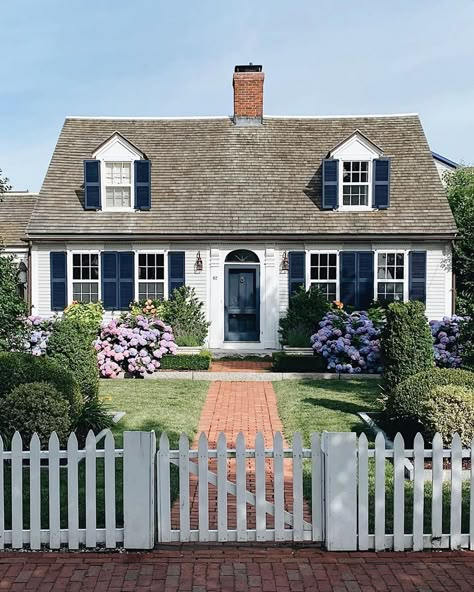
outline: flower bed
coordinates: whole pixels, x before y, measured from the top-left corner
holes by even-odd
[[[95,343],[95,348],[97,352],[99,370],[102,377],[113,378],[118,376],[122,370],[134,376],[142,376],[153,373],[160,368],[160,361],[163,356],[170,354],[176,354],[177,346],[174,340],[172,329],[159,319],[140,315],[136,316],[128,314],[117,320],[112,320],[103,327],[98,338]]]
[[[342,310],[327,313],[319,324],[320,328],[311,338],[311,343],[315,353],[320,354],[326,361],[328,370],[343,373],[378,373],[382,371],[380,360],[380,329],[368,316],[367,312],[363,311],[350,314]]]

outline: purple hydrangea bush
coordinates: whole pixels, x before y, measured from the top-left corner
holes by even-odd
[[[382,371],[380,356],[380,328],[368,316],[367,311],[354,312],[350,314],[342,310],[328,312],[319,324],[320,330],[310,338],[314,352],[321,355],[327,360],[327,369],[341,373],[373,373]]]
[[[118,319],[112,320],[103,326],[99,336],[94,345],[97,352],[99,370],[102,377],[107,378],[116,378],[120,372],[124,371],[134,376],[143,376],[154,373],[160,368],[160,360],[165,355],[176,354],[177,346],[174,340],[172,329],[161,320],[155,317],[136,316],[128,314]]]
[[[48,339],[52,332],[56,321],[56,317],[43,318],[39,316],[28,316],[25,322],[27,335],[24,347],[25,351],[33,355],[38,356],[44,355],[46,351]]]
[[[430,327],[433,338],[435,363],[438,367],[449,368],[459,368],[462,364],[462,347],[460,343],[460,327],[465,318],[455,315],[451,317],[445,317],[441,320],[434,320],[430,321]]]

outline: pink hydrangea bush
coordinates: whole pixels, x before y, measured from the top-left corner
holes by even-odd
[[[176,355],[177,348],[171,327],[158,318],[127,314],[118,319],[112,320],[103,326],[99,336],[94,345],[97,352],[99,370],[102,377],[107,378],[115,378],[123,371],[134,376],[143,376],[156,372],[160,367],[160,360],[165,355]]]

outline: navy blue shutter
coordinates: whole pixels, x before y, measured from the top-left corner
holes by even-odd
[[[151,207],[151,162],[148,160],[138,160],[134,162],[135,184],[135,209],[140,210],[149,210]]]
[[[305,271],[306,253],[303,251],[292,251],[288,253],[289,265],[288,277],[289,281],[289,297],[295,294],[299,287],[301,286],[305,287],[306,283]]]
[[[119,252],[118,255],[119,280],[118,285],[118,301],[120,310],[126,310],[134,299],[134,253],[128,252]]]
[[[426,277],[427,273],[426,268],[426,251],[411,251],[409,254],[409,300],[419,300],[426,304]]]
[[[374,254],[370,251],[362,252],[358,252],[358,263],[357,286],[357,308],[360,310],[366,310],[370,305],[374,299]]]
[[[104,309],[109,310],[118,310],[118,305],[117,287],[118,281],[118,269],[117,252],[103,252],[102,255],[101,267],[102,275],[102,298]]]
[[[358,310],[362,310],[367,309],[373,300],[374,288],[374,253],[370,251],[353,252],[345,251],[340,253],[340,300],[347,306],[351,306]]]
[[[67,305],[67,256],[66,252],[50,252],[50,271],[51,293],[51,310],[56,311],[61,311],[65,309]]]
[[[323,159],[322,164],[322,209],[336,209],[338,205],[338,179],[339,161],[335,159]]]
[[[100,161],[96,160],[84,160],[84,180],[85,202],[84,207],[88,210],[97,210],[101,208],[101,198],[100,175]]]
[[[357,284],[357,253],[355,252],[343,251],[340,255],[340,301],[346,306],[356,306]]]
[[[390,204],[390,159],[386,158],[373,159],[373,204],[375,208],[382,209],[387,209]]]
[[[171,298],[174,290],[184,285],[185,283],[185,252],[168,252],[168,297]]]

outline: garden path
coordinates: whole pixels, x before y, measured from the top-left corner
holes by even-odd
[[[209,448],[216,449],[219,432],[224,432],[227,438],[228,448],[235,448],[237,435],[241,430],[245,437],[247,448],[254,448],[255,438],[258,431],[263,433],[266,448],[273,448],[273,437],[277,431],[283,433],[283,427],[278,413],[276,395],[271,382],[264,381],[256,382],[216,382],[211,383],[201,415],[197,435],[192,448],[197,448],[198,438],[201,432],[205,433],[209,442]],[[198,529],[198,511],[197,478],[190,476],[191,528]],[[284,460],[285,493],[286,511],[292,512],[292,460]],[[217,529],[217,490],[213,485],[209,485],[209,529]],[[270,458],[266,462],[266,500],[273,503],[273,477],[272,462]],[[236,526],[236,511],[235,496],[228,495],[228,527],[233,530]],[[250,458],[247,462],[247,488],[251,491],[255,492],[255,461]],[[250,529],[255,528],[255,511],[253,506],[247,505],[247,524]],[[228,459],[228,479],[235,483],[235,459]],[[179,523],[179,499],[173,507],[172,523],[175,528]],[[273,518],[267,514],[267,528],[273,528]],[[304,511],[306,520],[310,521],[309,508],[305,505]],[[209,462],[211,471],[216,471],[216,461]],[[284,448],[289,448],[288,444],[284,438]]]

